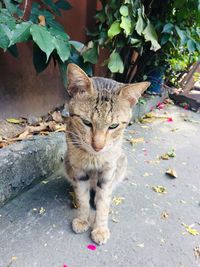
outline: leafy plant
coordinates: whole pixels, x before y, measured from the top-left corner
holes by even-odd
[[[162,67],[164,68],[169,81],[174,84],[178,82],[179,75],[187,69],[190,65],[198,60],[200,47],[200,5],[199,0],[168,0],[164,1],[154,0],[123,0],[119,1],[115,0],[101,0],[101,8],[96,14],[96,28],[94,32],[89,32],[91,39],[86,50],[83,54],[84,62],[96,63],[98,59],[98,55],[101,48],[106,48],[109,52],[109,57],[105,62],[112,75],[117,79],[127,82],[134,80],[144,79],[153,68]],[[178,74],[177,79],[174,77]]]
[[[30,0],[26,0],[23,4],[21,0],[0,0],[0,48],[7,50],[15,56],[18,56],[17,43],[26,42],[33,42],[33,63],[37,72],[43,71],[48,65],[52,57],[55,62],[58,62],[62,72],[66,68],[66,64],[73,62],[79,65],[88,72],[91,72],[91,68],[89,64],[84,62],[80,52],[84,46],[82,43],[76,41],[72,41],[67,33],[65,33],[63,26],[56,21],[56,16],[61,16],[61,10],[69,10],[72,6],[65,0],[58,0],[54,2],[51,0],[39,0],[36,2]]]
[[[113,73],[123,73],[125,69],[126,65],[126,58],[123,58],[123,52],[126,51],[127,53],[130,48],[137,48],[142,55],[144,43],[150,43],[150,50],[157,51],[160,47],[155,29],[150,19],[146,15],[144,6],[140,0],[133,1],[129,0],[121,1],[106,1],[102,0],[102,9],[98,11],[95,17],[97,21],[96,31],[89,34],[92,36],[92,40],[89,44],[88,48],[83,54],[84,61],[87,62],[96,63],[98,59],[98,52],[100,47],[105,47],[109,49],[110,53],[110,57],[106,62],[110,71]]]

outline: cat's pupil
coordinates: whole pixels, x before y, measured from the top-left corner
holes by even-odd
[[[120,125],[116,123],[111,125],[110,124],[109,129],[114,129],[118,127]]]
[[[83,119],[82,120],[82,121],[86,126],[91,127],[92,127],[92,123],[90,121]]]

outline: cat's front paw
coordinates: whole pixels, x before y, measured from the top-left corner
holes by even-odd
[[[108,228],[106,227],[98,227],[94,229],[91,233],[91,237],[93,241],[99,245],[105,244],[109,238],[110,236],[110,232]]]
[[[90,225],[89,226],[89,222],[85,220],[79,218],[75,218],[74,220],[73,218],[72,224],[72,228],[75,233],[82,233],[88,230]]]

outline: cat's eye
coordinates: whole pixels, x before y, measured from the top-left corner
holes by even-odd
[[[114,129],[118,127],[120,125],[117,123],[111,125],[110,124],[109,129]]]
[[[89,121],[85,119],[81,119],[84,124],[89,127],[92,127],[92,123]]]

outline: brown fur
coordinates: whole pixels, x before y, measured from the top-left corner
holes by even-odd
[[[98,244],[105,244],[110,235],[108,224],[108,219],[109,207],[114,186],[123,180],[126,170],[126,158],[122,150],[122,144],[123,132],[131,117],[131,108],[137,101],[140,96],[148,87],[149,83],[145,82],[127,85],[119,83],[110,79],[96,77],[90,78],[77,66],[73,64],[69,64],[67,73],[68,83],[68,91],[70,98],[68,105],[70,115],[67,121],[66,137],[68,148],[65,158],[65,168],[68,180],[71,182],[74,188],[78,202],[77,216],[72,223],[72,228],[77,234],[86,231],[90,226],[89,220],[90,210],[90,188],[96,191],[95,199],[96,209],[96,215],[91,234],[92,240]],[[117,125],[113,130],[108,127],[114,127]]]

